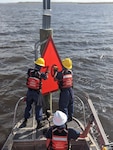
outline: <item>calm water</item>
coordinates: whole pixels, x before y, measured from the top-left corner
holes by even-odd
[[[87,92],[91,98],[98,112],[104,128],[111,141],[113,141],[113,4],[85,4],[63,3],[52,3],[52,15],[51,26],[53,29],[53,37],[56,47],[61,58],[69,57],[73,59],[74,85],[75,93],[77,96],[78,93],[82,95],[85,92]],[[34,56],[34,44],[39,38],[39,29],[42,28],[42,3],[19,3],[17,4],[0,4],[0,71],[0,100],[0,141],[1,145],[6,139],[11,129],[12,125],[12,120],[15,104],[19,98],[25,95],[27,90],[26,85],[26,73],[28,68],[33,66]]]

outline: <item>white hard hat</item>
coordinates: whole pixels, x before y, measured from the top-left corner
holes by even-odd
[[[61,111],[57,110],[59,111],[56,111],[53,118],[53,122],[56,126],[60,126],[65,124],[67,121],[67,115]]]

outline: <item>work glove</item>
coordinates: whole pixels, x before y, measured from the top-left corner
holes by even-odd
[[[94,120],[94,115],[92,113],[89,118],[89,123],[92,124],[93,123],[95,119]]]

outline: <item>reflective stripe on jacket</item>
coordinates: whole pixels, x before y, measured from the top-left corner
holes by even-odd
[[[64,129],[61,130],[61,131],[56,128],[54,130],[53,128],[52,135],[52,150],[67,150],[68,148],[68,130]]]
[[[27,82],[27,87],[31,89],[37,90],[41,88],[40,87],[41,83],[39,79],[35,77],[28,77]]]
[[[65,88],[69,88],[73,86],[73,77],[72,72],[73,71],[69,70],[64,71],[63,69],[62,74],[62,79],[63,80],[59,81],[59,85],[61,89]]]
[[[67,88],[72,87],[72,83],[73,85],[72,81],[73,83],[72,74],[65,74],[64,76],[63,74],[62,87],[63,88]]]

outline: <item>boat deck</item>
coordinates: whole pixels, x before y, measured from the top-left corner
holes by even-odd
[[[36,128],[36,124],[35,119],[30,118],[28,121],[27,126],[28,127],[22,128],[18,128],[22,122],[22,121],[17,124],[10,135],[8,139],[11,139],[6,142],[7,143],[3,149],[1,150],[37,150],[41,149],[42,150],[46,150],[46,141],[45,134],[50,125],[53,125],[52,124],[52,119],[51,117],[49,121],[45,120],[44,119],[45,125],[45,126],[37,130]],[[88,137],[85,139],[79,139],[76,141],[71,141],[71,150],[97,150],[93,144],[89,139]],[[72,121],[67,123],[67,126],[70,127],[71,127],[79,131],[83,131],[82,130],[78,124],[75,120]],[[50,124],[49,123],[50,120]]]

